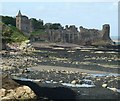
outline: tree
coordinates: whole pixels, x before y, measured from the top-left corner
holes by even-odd
[[[7,26],[4,24],[2,24],[2,43],[9,43],[11,40],[11,38],[10,38],[13,32],[12,29],[11,29]]]
[[[2,18],[2,22],[6,24],[7,25],[17,26],[16,25],[16,18],[11,17],[7,16],[1,16]]]
[[[33,29],[36,31],[40,29],[44,29],[43,20],[38,19],[40,20],[36,20],[35,18],[31,18],[33,19],[30,19],[32,24]]]
[[[60,23],[52,23],[54,24],[50,25],[50,29],[56,29],[54,30],[61,28],[62,27]]]

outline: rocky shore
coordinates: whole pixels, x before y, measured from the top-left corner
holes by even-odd
[[[6,73],[3,74],[3,80],[1,92],[1,96],[3,101],[7,99],[19,100],[20,99],[33,99],[33,100],[37,99],[37,97],[34,93],[29,87],[24,85],[20,85],[15,82],[10,78],[12,77],[17,77],[18,79],[31,81],[34,82],[42,87],[67,87],[73,90],[77,93],[78,97],[78,101],[84,99],[110,99],[117,100],[120,95],[120,90],[119,85],[120,79],[120,75],[112,74],[91,74],[83,72],[73,71],[59,70],[51,69],[45,70],[43,69],[38,71],[26,69],[23,69],[27,71],[25,73],[21,73],[17,72],[18,73],[12,73],[11,76],[4,76]],[[41,91],[40,93],[42,93]]]
[[[119,60],[118,53],[117,49],[102,48],[90,47],[86,47],[70,45],[57,45],[56,47],[56,44],[52,45],[51,44],[47,45],[43,44],[37,45],[37,47],[33,44],[34,47],[32,49],[30,48],[15,51],[11,50],[7,51],[1,51],[2,59],[2,87],[0,90],[1,99],[3,100],[10,99],[16,100],[25,99],[36,99],[37,97],[31,89],[27,86],[22,86],[18,84],[11,79],[11,77],[17,77],[24,80],[24,79],[31,80],[35,82],[41,86],[46,87],[44,86],[55,87],[60,86],[64,87],[68,87],[72,89],[78,93],[78,98],[81,99],[117,99],[120,95],[120,90],[119,86],[120,80],[120,76],[118,73],[119,68],[118,65]],[[50,66],[54,66],[55,68],[53,69],[49,67]],[[60,66],[65,68],[61,69],[56,68],[60,68]],[[88,72],[86,71],[97,71],[95,72]],[[48,67],[47,68],[44,66],[48,66]]]

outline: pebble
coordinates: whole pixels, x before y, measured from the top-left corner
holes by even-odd
[[[81,72],[82,75],[87,75],[87,73]]]
[[[74,80],[70,83],[73,84],[75,84],[79,81],[75,80]]]
[[[62,79],[61,81],[60,79],[59,83],[63,83]]]
[[[40,79],[36,79],[36,80],[33,81],[35,82],[42,82],[44,80]]]
[[[100,78],[95,79],[98,81],[99,81],[102,79]]]
[[[107,88],[107,84],[102,84],[103,89],[104,88]]]

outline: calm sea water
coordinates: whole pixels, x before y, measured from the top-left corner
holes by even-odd
[[[120,42],[116,42],[117,45],[120,45]]]
[[[111,39],[117,44],[115,45],[120,45],[120,37],[118,36],[111,36]]]

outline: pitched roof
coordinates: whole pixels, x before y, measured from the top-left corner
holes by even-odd
[[[22,16],[20,9],[17,16]]]

